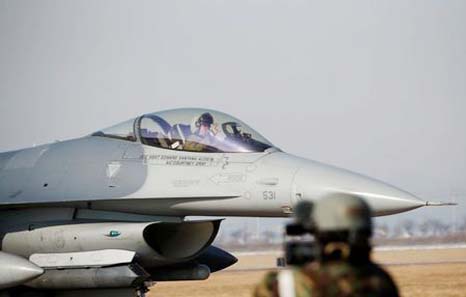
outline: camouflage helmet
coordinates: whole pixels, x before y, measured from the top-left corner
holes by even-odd
[[[345,231],[352,233],[357,233],[362,232],[370,236],[372,230],[371,213],[370,209],[367,203],[362,199],[353,195],[345,194],[332,194],[315,202],[313,209],[312,216],[318,233],[338,232]]]

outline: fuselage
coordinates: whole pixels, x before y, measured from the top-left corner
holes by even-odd
[[[410,210],[426,204],[408,193],[379,181],[342,169],[287,154],[275,148],[268,149],[263,152],[209,153],[180,151],[158,148],[139,143],[97,136],[86,137],[7,153],[0,154],[0,205],[1,209],[37,207],[73,207],[151,215],[176,216],[200,215],[237,216],[260,216],[283,217],[292,213],[293,205],[300,200],[315,200],[334,192],[353,193],[365,198],[372,207],[374,215],[385,215]]]

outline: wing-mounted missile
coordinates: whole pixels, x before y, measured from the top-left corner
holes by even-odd
[[[36,289],[57,290],[90,289],[107,288],[137,288],[143,285],[145,281],[151,278],[138,264],[132,264],[130,265],[123,265],[111,267],[78,268],[70,269],[60,269],[62,270],[52,269],[48,270],[41,276],[29,282],[25,283],[26,286]]]
[[[45,269],[45,273],[39,277],[28,282],[24,285],[37,289],[52,289],[57,290],[64,289],[68,290],[73,289],[106,288],[120,288],[137,287],[141,285],[144,281],[149,280],[149,276],[142,267],[135,262],[136,253],[132,251],[107,249],[107,250],[66,253],[34,254],[30,256],[29,260],[35,264]]]
[[[29,257],[31,262],[45,269],[45,273],[29,282],[25,283],[26,286],[37,289],[69,290],[74,289],[119,288],[138,287],[147,281],[205,280],[209,277],[210,273],[223,269],[236,263],[237,259],[230,254],[218,248],[210,246],[207,250],[191,261],[160,267],[154,267],[145,269],[137,263],[135,252],[124,250],[105,250],[69,253],[34,254]]]
[[[21,257],[14,255],[2,252],[0,252],[0,289],[4,289],[14,287],[22,284],[33,279],[38,277],[43,274],[44,270],[36,265],[25,259]]]

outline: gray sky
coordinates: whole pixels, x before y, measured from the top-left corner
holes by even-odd
[[[81,136],[143,113],[178,107],[207,107],[233,114],[248,123],[285,151],[350,169],[386,181],[418,195],[423,199],[448,200],[455,194],[464,203],[455,210],[461,215],[466,215],[466,43],[466,1],[413,1],[401,0],[379,1],[301,1],[245,0],[127,1],[0,1],[0,151],[8,150]],[[452,217],[453,209],[417,210],[394,218]]]

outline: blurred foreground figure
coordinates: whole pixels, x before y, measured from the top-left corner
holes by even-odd
[[[360,198],[348,195],[337,194],[317,201],[313,207],[307,201],[296,206],[296,224],[287,227],[287,233],[291,235],[303,234],[307,231],[315,236],[316,242],[307,244],[307,249],[295,243],[287,246],[287,262],[293,265],[292,269],[268,273],[264,279],[256,288],[254,293],[255,297],[344,297],[362,296],[366,297],[379,296],[399,296],[397,288],[390,276],[380,267],[371,261],[370,256],[371,249],[370,240],[372,232],[372,226],[369,206]],[[293,261],[296,257],[309,260],[300,265]],[[290,251],[294,255],[289,255]]]

